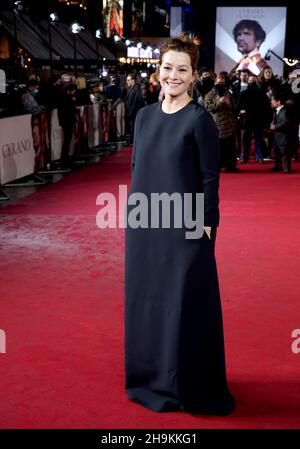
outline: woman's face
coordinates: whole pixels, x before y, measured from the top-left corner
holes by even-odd
[[[160,82],[166,96],[176,97],[185,94],[194,78],[194,74],[192,69],[190,56],[187,53],[178,51],[171,50],[163,55],[163,57],[159,72],[159,76]]]
[[[267,80],[272,78],[273,73],[271,69],[268,68],[264,70],[264,78],[267,79]]]

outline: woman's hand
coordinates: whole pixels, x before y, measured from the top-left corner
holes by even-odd
[[[210,240],[211,238],[211,227],[204,226],[204,230],[209,238]]]

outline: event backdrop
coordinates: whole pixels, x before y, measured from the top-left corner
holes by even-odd
[[[216,30],[215,61],[215,69],[216,73],[223,71],[230,72],[240,61],[243,55],[238,49],[234,38],[233,29],[240,21],[245,20],[256,21],[265,32],[266,36],[259,49],[260,56],[265,59],[268,49],[273,50],[280,58],[284,57],[285,36],[286,28],[286,7],[239,7],[217,7]],[[265,62],[272,67],[274,74],[281,76],[283,73],[283,62],[275,56],[271,54],[271,58]]]

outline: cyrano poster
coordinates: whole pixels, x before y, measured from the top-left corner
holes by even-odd
[[[275,75],[282,76],[284,63],[281,59],[284,55],[286,24],[286,7],[255,7],[217,7],[216,30],[215,61],[215,69],[216,73],[223,71],[230,72],[234,70],[248,69],[252,74],[259,75],[265,66],[268,65],[272,68]],[[270,48],[278,57],[268,51]]]

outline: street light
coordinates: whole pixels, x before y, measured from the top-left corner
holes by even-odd
[[[53,12],[49,14],[49,17],[52,23],[58,22],[59,18],[57,13],[55,12]]]
[[[18,0],[14,2],[13,14],[14,34],[14,41],[15,39],[14,46],[15,55],[17,63],[16,69],[17,71],[17,75],[18,81],[20,75],[19,71],[18,54],[18,42],[17,23],[17,16],[21,14],[22,12],[26,12],[25,7],[23,1],[19,0]]]
[[[95,33],[96,40],[96,44],[97,60],[98,61],[100,60],[99,49],[99,44],[98,40],[102,39],[106,36],[105,35],[102,29],[97,29]],[[101,70],[103,70],[103,60],[102,58]]]
[[[53,69],[53,63],[52,44],[51,25],[53,25],[58,22],[59,18],[57,14],[58,13],[53,12],[49,14],[48,22],[48,26],[49,44],[49,49],[50,67],[50,73],[52,77]]]
[[[22,12],[22,10],[23,12],[25,8],[23,2],[24,1],[18,0],[14,2],[15,8],[14,7],[14,12],[17,14]]]
[[[77,34],[85,28],[78,23],[79,22],[74,22],[73,24],[72,22],[71,29],[73,34]]]
[[[102,39],[104,36],[104,34],[102,30],[101,29],[97,29],[95,33],[96,38],[98,39]]]
[[[73,34],[74,53],[75,74],[76,78],[77,76],[77,52],[76,41],[76,37],[75,35],[80,33],[80,32],[85,28],[78,23],[79,22],[74,22],[71,26],[71,30]]]

